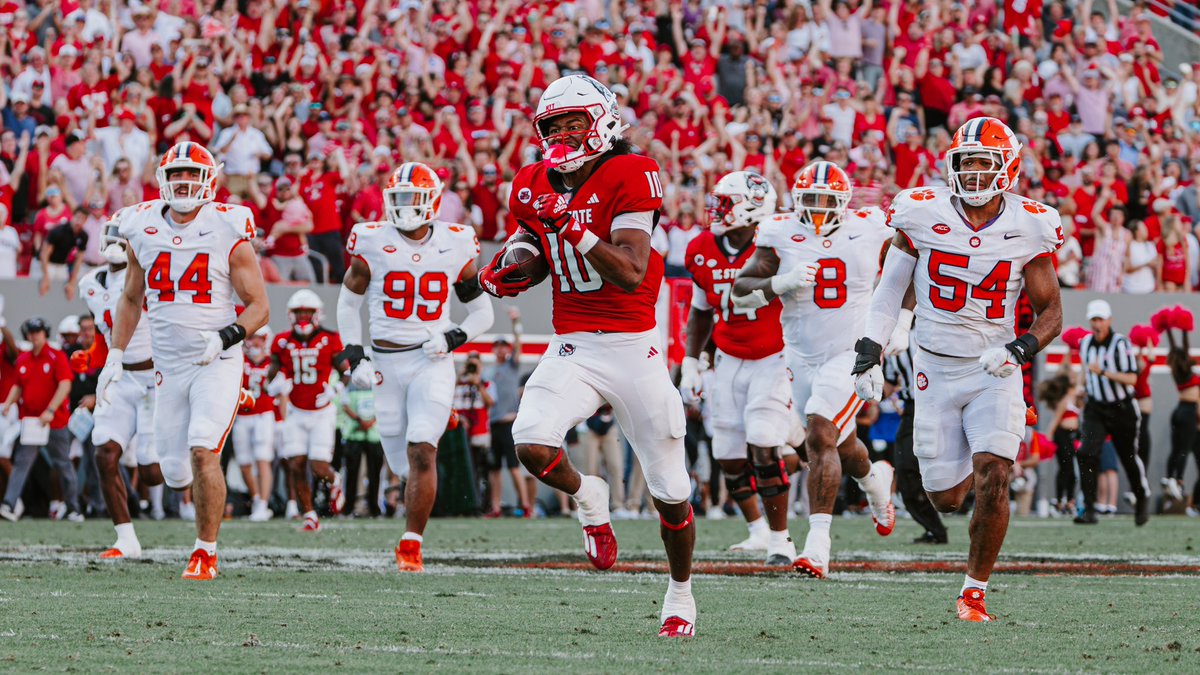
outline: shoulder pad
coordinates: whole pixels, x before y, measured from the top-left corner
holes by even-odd
[[[234,235],[241,239],[249,240],[255,238],[256,230],[254,222],[253,213],[248,207],[240,205],[211,202],[212,208],[210,212],[214,214],[217,220],[230,226]]]

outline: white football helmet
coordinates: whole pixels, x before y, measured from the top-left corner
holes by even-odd
[[[708,198],[709,227],[713,234],[719,236],[730,230],[756,226],[762,219],[775,213],[777,206],[777,194],[770,182],[755,171],[736,171],[725,175],[717,182]]]
[[[215,198],[217,178],[223,164],[217,164],[211,153],[202,145],[188,141],[175,144],[164,154],[156,173],[160,197],[174,210],[180,213],[189,213]],[[179,169],[194,169],[200,173],[195,180],[168,180],[168,174]],[[180,187],[186,188],[185,196],[177,196]]]
[[[128,263],[127,242],[119,233],[119,224],[114,218],[103,224],[101,238],[102,254],[106,261],[112,265],[124,265]]]
[[[583,75],[570,75],[551,82],[542,95],[533,119],[535,131],[541,144],[545,163],[553,170],[568,173],[578,170],[585,162],[608,151],[628,126],[622,123],[619,105],[614,94],[598,81]],[[548,134],[547,121],[561,114],[585,112],[589,119],[589,127],[584,130],[565,132],[554,135]],[[566,140],[583,135],[578,147],[573,150]]]
[[[289,299],[287,306],[289,317],[295,333],[300,336],[306,338],[312,334],[319,325],[324,302],[316,293],[308,289],[301,289],[293,294]],[[297,320],[296,311],[305,309],[313,311],[312,320]]]

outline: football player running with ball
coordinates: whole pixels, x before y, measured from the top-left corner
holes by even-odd
[[[880,368],[881,344],[892,333],[905,292],[912,284],[916,297],[914,450],[927,494],[939,512],[955,512],[972,489],[975,493],[966,576],[956,607],[959,619],[978,622],[993,620],[984,607],[987,584],[1008,527],[1010,470],[1024,435],[1026,412],[1019,369],[1061,332],[1062,314],[1060,294],[1052,256],[1063,241],[1059,214],[1052,208],[1013,193],[1021,170],[1020,145],[1007,125],[993,117],[971,119],[958,130],[946,155],[947,187],[909,189],[895,196],[888,219],[896,231],[861,339],[856,343],[856,389],[864,399],[878,400],[885,382]],[[1023,285],[1037,316],[1027,332],[1015,338],[1015,307]]]
[[[721,178],[712,189],[708,231],[696,236],[688,246],[684,262],[694,282],[680,386],[686,394],[701,391],[701,370],[698,358],[711,336],[716,346],[713,382],[705,393],[712,410],[712,451],[722,470],[729,494],[737,501],[750,529],[750,538],[733,549],[767,548],[766,565],[791,567],[797,553],[787,530],[789,471],[782,454],[791,424],[791,394],[783,352],[784,346],[780,323],[781,302],[776,298],[763,307],[741,307],[731,292],[738,272],[755,251],[754,238],[757,224],[777,211],[777,194],[765,177],[751,171],[735,171]],[[764,520],[757,499],[761,496],[766,513]],[[797,458],[788,446],[794,465]]]
[[[226,503],[226,484],[219,457],[240,402],[243,356],[241,341],[268,322],[269,305],[259,264],[250,241],[256,235],[252,212],[244,206],[213,202],[220,168],[207,149],[193,142],[180,142],[164,154],[156,175],[161,198],[123,209],[114,216],[120,237],[127,241],[129,251],[125,287],[116,305],[111,348],[97,384],[97,404],[111,403],[125,374],[125,350],[129,349],[145,307],[150,328],[157,394],[154,434],[165,484],[178,491],[191,487],[195,504],[197,540],[182,578],[209,581],[217,576],[216,542]],[[239,300],[246,307],[239,315],[234,309]]]
[[[684,409],[679,393],[673,386],[657,331],[654,311],[664,271],[663,258],[651,250],[650,241],[662,203],[662,186],[656,161],[632,153],[620,136],[625,128],[615,96],[598,81],[576,74],[552,82],[542,96],[533,122],[545,159],[522,168],[513,181],[508,207],[522,228],[535,237],[551,268],[554,338],[527,383],[512,431],[519,459],[539,480],[572,496],[578,504],[588,559],[599,569],[609,569],[617,559],[617,544],[610,522],[608,484],[597,476],[582,476],[564,455],[563,444],[566,431],[594,413],[607,401],[639,459],[659,516],[671,577],[661,613],[661,637],[693,636],[696,613],[690,581],[695,529],[684,445]],[[530,276],[511,277],[517,265],[499,267],[505,250],[479,275],[482,286],[499,297],[516,295],[534,284]]]
[[[437,447],[450,419],[457,373],[448,354],[490,328],[494,317],[491,299],[484,295],[475,276],[479,245],[472,227],[436,221],[443,185],[432,169],[422,163],[407,162],[396,169],[383,192],[386,221],[355,224],[346,246],[353,259],[338,300],[338,324],[355,384],[374,387],[377,425],[389,467],[398,476],[408,475],[405,497],[406,529],[394,551],[400,572],[423,572],[422,539],[437,493]],[[361,306],[368,303],[368,329],[372,341],[373,361],[364,356]],[[450,297],[451,290],[469,312],[459,325],[450,322]]]
[[[792,379],[792,400],[806,420],[806,450],[809,463],[808,491],[810,503],[809,531],[802,551],[794,562],[794,570],[818,579],[826,577],[830,560],[832,511],[844,472],[853,477],[866,494],[877,532],[886,537],[894,528],[895,514],[891,500],[892,468],[888,462],[871,463],[866,448],[857,437],[855,419],[864,402],[855,395],[854,379],[847,374],[854,361],[853,340],[866,321],[866,313],[881,260],[881,251],[891,235],[883,213],[875,207],[850,212],[851,184],[843,169],[822,160],[802,169],[792,188],[793,211],[768,218],[759,227],[756,253],[743,268],[734,286],[735,300],[742,307],[761,307],[778,297],[783,301],[782,321],[787,363]]]

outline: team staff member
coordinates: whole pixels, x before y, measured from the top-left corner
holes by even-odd
[[[32,317],[22,325],[22,336],[32,343],[32,349],[16,359],[16,382],[4,402],[2,413],[6,415],[15,403],[24,427],[33,426],[32,417],[50,427],[46,440],[36,444],[19,443],[14,453],[12,473],[0,509],[0,517],[16,522],[14,509],[41,448],[46,449],[54,466],[59,471],[64,502],[67,506],[67,519],[77,523],[84,519],[79,510],[76,471],[69,458],[71,435],[67,428],[69,417],[67,402],[71,387],[72,375],[65,355],[48,345],[50,327],[41,317]]]
[[[1138,365],[1134,349],[1126,336],[1111,331],[1111,307],[1106,301],[1097,299],[1087,305],[1087,316],[1093,332],[1082,340],[1080,350],[1088,399],[1083,412],[1082,437],[1078,458],[1085,504],[1085,511],[1074,520],[1078,524],[1095,524],[1097,520],[1095,511],[1101,450],[1106,436],[1110,436],[1136,497],[1135,524],[1141,526],[1149,520],[1149,492],[1145,468],[1137,452],[1140,419],[1140,412],[1135,402],[1134,386],[1137,380]]]

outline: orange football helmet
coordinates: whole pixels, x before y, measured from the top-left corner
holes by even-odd
[[[956,132],[946,155],[947,182],[953,194],[959,197],[972,206],[981,206],[997,195],[1016,187],[1021,167],[1021,145],[1007,125],[998,119],[990,117],[980,117],[969,120]],[[991,166],[987,169],[962,170],[964,160],[983,157],[991,160]]]
[[[214,199],[216,194],[216,182],[222,165],[217,164],[212,154],[202,145],[188,141],[174,144],[164,155],[156,172],[160,198],[174,210],[180,213],[188,213]],[[193,180],[172,179],[171,174],[181,170],[196,170],[199,176]],[[185,190],[183,195],[178,194],[181,189]]]
[[[818,236],[829,236],[841,225],[852,195],[852,184],[844,170],[829,161],[817,161],[802,169],[795,179],[792,190],[793,208],[800,218],[802,224],[811,225]]]
[[[440,207],[440,201],[443,185],[440,179],[432,169],[423,163],[415,162],[408,162],[403,164],[394,171],[383,191],[385,215],[390,224],[405,232],[414,231],[434,220]]]

